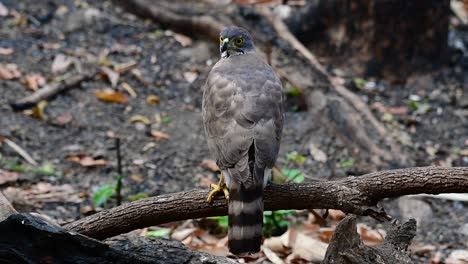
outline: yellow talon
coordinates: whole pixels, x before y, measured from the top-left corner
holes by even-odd
[[[220,192],[223,191],[224,195],[227,201],[229,198],[229,191],[225,183],[224,182],[224,178],[222,173],[218,184],[210,184],[210,187],[213,189],[209,194],[207,198],[207,202],[210,203],[211,203],[213,198]]]

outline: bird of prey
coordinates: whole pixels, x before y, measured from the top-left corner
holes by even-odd
[[[204,89],[202,108],[203,108],[203,120],[209,149],[221,171],[221,177],[218,185],[210,185],[213,189],[208,198],[209,203],[218,192],[223,191],[228,201],[228,246],[231,253],[238,255],[259,252],[262,240],[263,210],[263,190],[266,185],[278,155],[283,125],[284,113],[282,85],[280,80],[272,69],[256,51],[252,38],[247,30],[237,27],[230,27],[222,30],[220,34],[220,52],[221,58],[214,66],[208,76]]]

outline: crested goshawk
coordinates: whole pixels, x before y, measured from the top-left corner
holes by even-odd
[[[260,250],[262,238],[263,210],[263,190],[271,174],[271,170],[275,163],[279,150],[284,117],[282,83],[273,70],[257,52],[250,34],[247,30],[237,27],[230,27],[223,30],[220,34],[220,50],[221,58],[214,66],[208,76],[204,87],[203,102],[203,118],[209,149],[221,171],[221,177],[219,185],[211,185],[214,189],[208,197],[209,203],[217,192],[223,191],[228,201],[228,219],[229,223],[228,240],[228,246],[231,253],[236,254],[252,253]]]

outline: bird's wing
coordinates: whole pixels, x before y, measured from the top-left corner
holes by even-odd
[[[209,75],[205,87],[203,101],[203,113],[205,129],[208,137],[208,143],[210,150],[215,157],[220,168],[236,168],[241,181],[245,183],[254,179],[244,178],[249,176],[249,152],[253,146],[255,164],[261,168],[271,168],[274,164],[279,149],[283,120],[283,99],[281,83],[271,68],[256,55],[249,56],[244,55],[217,63]]]

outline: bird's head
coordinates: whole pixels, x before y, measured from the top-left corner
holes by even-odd
[[[254,43],[248,31],[242,28],[238,27],[229,27],[222,30],[220,34],[220,52],[221,58],[227,58],[231,56],[244,54],[255,51]]]

